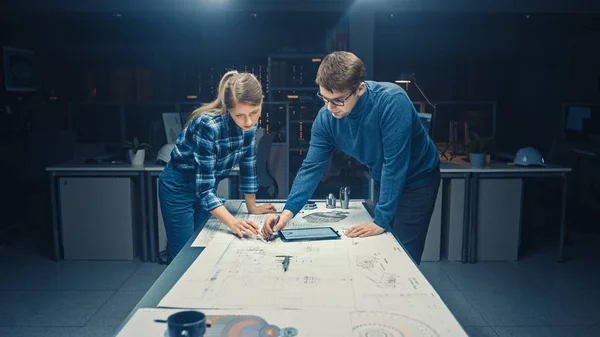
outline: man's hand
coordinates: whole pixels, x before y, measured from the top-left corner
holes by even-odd
[[[293,217],[293,213],[285,209],[279,217],[279,221],[276,223],[278,216],[270,216],[265,219],[262,229],[263,237],[265,238],[269,238],[275,233],[284,228],[287,224]]]
[[[275,212],[277,211],[276,207],[272,204],[265,204],[258,206],[249,211],[249,213],[254,214],[262,214]]]
[[[368,222],[370,223],[365,223],[351,227],[345,234],[346,236],[351,238],[358,237],[364,237],[375,236],[380,234],[384,232],[384,229],[379,226],[373,222]]]
[[[233,233],[237,235],[242,239],[244,235],[250,235],[250,233],[255,235],[259,235],[259,229],[258,225],[254,222],[248,219],[236,220],[236,221],[232,223],[227,225]]]

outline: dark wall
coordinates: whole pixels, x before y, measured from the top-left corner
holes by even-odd
[[[225,68],[266,65],[266,56],[271,53],[294,52],[325,52],[325,33],[338,23],[341,15],[337,13],[247,13],[163,14],[99,14],[16,17],[1,24],[0,43],[35,50],[40,82],[40,93],[45,104],[35,111],[35,127],[62,128],[66,126],[66,102],[84,100],[181,100],[199,80],[206,88],[207,75],[213,67],[216,79]],[[416,73],[421,86],[432,100],[489,100],[498,102],[497,130],[498,142],[511,149],[530,144],[546,150],[560,129],[561,105],[568,101],[597,101],[599,61],[597,18],[590,15],[537,15],[476,13],[468,14],[404,13],[400,14],[378,13],[376,19],[375,46],[375,79],[392,81],[398,72],[407,69]],[[423,100],[412,86],[409,93],[414,100]],[[50,103],[45,98],[53,92],[60,99]],[[195,74],[205,74],[197,81]]]
[[[376,17],[376,79],[392,81],[398,72],[409,70],[415,72],[419,83],[431,100],[492,100],[498,102],[497,128],[497,140],[505,149],[512,150],[528,145],[536,146],[546,152],[560,131],[562,104],[568,101],[598,102],[600,63],[600,49],[596,47],[600,39],[600,22],[598,16],[576,15],[469,14],[437,14],[418,15],[381,13]],[[409,93],[414,100],[424,100],[411,86]]]
[[[32,49],[36,51],[43,75],[43,86],[59,91],[63,100],[79,100],[88,98],[90,90],[96,87],[96,98],[106,100],[123,98],[111,92],[125,81],[141,81],[145,83],[145,98],[151,97],[155,100],[175,100],[185,98],[185,88],[189,82],[190,73],[207,71],[211,68],[242,68],[244,64],[266,66],[268,54],[287,52],[325,52],[325,35],[328,29],[336,24],[339,15],[323,13],[209,13],[205,14],[182,14],[88,15],[84,17],[64,17],[29,19],[24,22],[11,22],[2,26],[0,42]]]

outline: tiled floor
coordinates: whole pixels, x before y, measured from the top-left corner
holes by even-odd
[[[589,235],[573,240],[576,245],[568,250],[572,260],[564,264],[558,264],[555,244],[540,248],[518,262],[510,263],[487,263],[465,264],[447,262],[423,263],[421,269],[460,322],[471,336],[493,337],[566,336],[600,336],[600,237]],[[111,336],[165,268],[161,265],[136,262],[54,262],[36,253],[31,244],[20,244],[0,250],[0,336],[5,337],[92,337]]]

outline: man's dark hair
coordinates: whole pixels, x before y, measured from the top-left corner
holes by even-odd
[[[329,91],[335,91],[342,92],[355,89],[364,79],[366,73],[364,64],[357,56],[352,53],[344,51],[337,51],[329,54],[323,59],[319,67],[316,78],[316,84]]]

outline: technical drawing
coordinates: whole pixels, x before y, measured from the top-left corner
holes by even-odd
[[[346,219],[350,213],[343,211],[332,211],[328,212],[315,212],[301,217],[308,222],[316,224],[319,223],[334,223],[339,222]]]
[[[350,314],[352,329],[355,337],[368,337],[372,336],[385,337],[440,337],[436,330],[423,322],[400,314],[389,313],[385,312],[358,311]]]
[[[377,256],[356,256],[356,264],[361,274],[374,283],[380,288],[395,288],[399,283],[400,276],[396,274],[387,272],[384,263],[387,264],[385,259],[381,259]]]
[[[189,284],[202,284],[201,291],[184,299],[190,303],[201,303],[203,307],[214,308],[222,308],[243,307],[247,308],[282,307],[333,307],[354,308],[354,302],[352,273],[345,244],[293,243],[276,242],[268,243],[259,241],[233,240],[225,247],[216,250],[216,246],[209,246],[206,250],[209,255],[211,250],[215,250],[214,258],[219,262],[212,269],[186,273],[180,282],[186,282],[190,274]],[[345,300],[334,302],[325,300],[332,293]],[[285,256],[289,257],[288,267],[282,269],[282,262]],[[192,268],[204,269],[199,263]],[[296,290],[291,293],[285,290],[291,287]],[[199,274],[206,275],[198,278]]]

